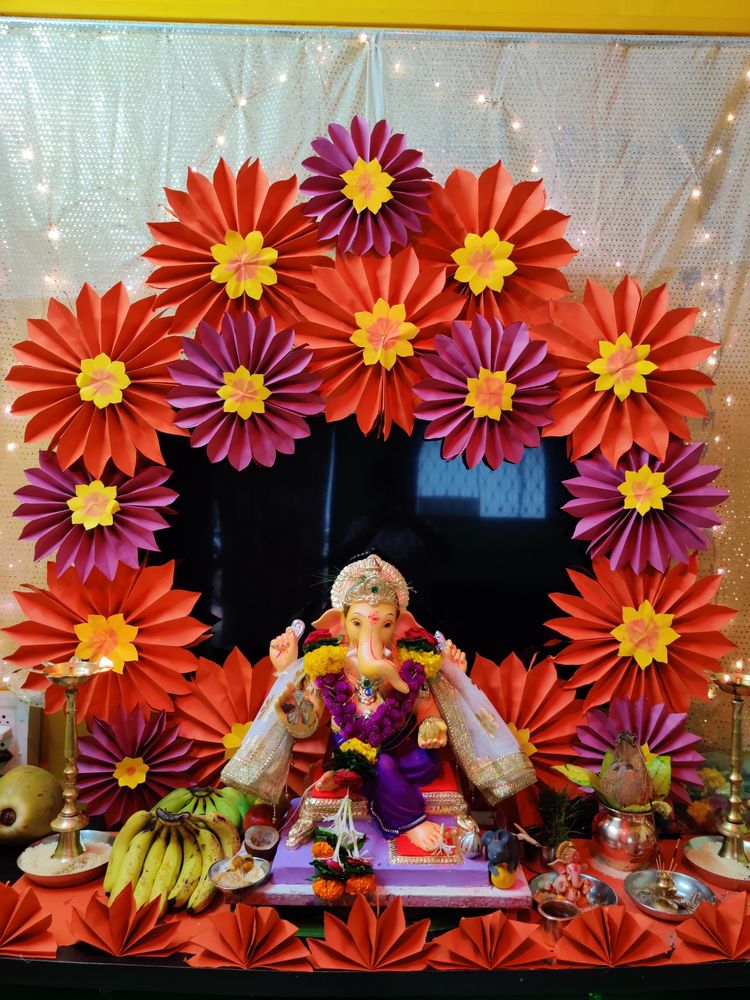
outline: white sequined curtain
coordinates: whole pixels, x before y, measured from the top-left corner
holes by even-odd
[[[4,372],[11,363],[10,344],[23,338],[25,318],[43,314],[48,297],[72,298],[86,279],[100,291],[122,279],[137,296],[149,269],[139,255],[150,243],[145,222],[166,217],[161,186],[183,187],[188,166],[210,171],[221,154],[236,168],[248,156],[259,156],[274,179],[291,174],[330,120],[346,122],[357,112],[372,120],[384,114],[425,156],[438,180],[458,165],[478,171],[501,157],[516,179],[543,177],[553,206],[571,215],[568,237],[580,253],[566,271],[577,295],[587,275],[611,287],[628,271],[648,285],[668,280],[674,304],[699,306],[698,331],[719,345],[705,367],[718,382],[710,401],[712,416],[694,432],[708,441],[707,460],[724,465],[721,482],[733,492],[702,568],[724,573],[723,601],[741,609],[730,633],[739,648],[736,659],[750,654],[750,573],[750,478],[746,473],[746,428],[750,423],[750,340],[747,277],[750,241],[750,41],[736,38],[680,38],[383,31],[0,20],[0,347]],[[32,546],[18,542],[12,493],[23,481],[22,469],[35,463],[36,447],[22,444],[23,423],[8,413],[11,392],[0,388],[0,456],[4,486],[0,514],[0,625],[19,618],[10,591],[21,582],[42,582],[42,566],[32,564]]]

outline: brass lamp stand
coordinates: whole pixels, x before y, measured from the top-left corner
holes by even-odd
[[[745,698],[750,697],[750,675],[736,670],[734,673],[713,672],[710,676],[715,688],[732,696],[732,737],[730,759],[731,770],[729,777],[730,794],[728,800],[729,806],[726,816],[718,825],[718,831],[722,836],[722,844],[718,854],[722,858],[750,866],[750,860],[746,853],[744,842],[750,832],[743,819],[743,802],[741,794],[742,780],[742,720]]]

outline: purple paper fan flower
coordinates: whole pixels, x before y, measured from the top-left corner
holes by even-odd
[[[89,815],[104,815],[107,828],[118,826],[136,811],[150,808],[172,789],[189,785],[196,762],[192,756],[193,741],[180,736],[178,725],[168,725],[166,712],[153,713],[146,720],[138,707],[129,713],[121,706],[112,722],[94,718],[90,736],[79,739],[78,783],[81,800],[87,804]]]
[[[325,240],[338,237],[338,252],[351,252],[361,255],[374,248],[379,255],[388,256],[392,245],[406,246],[410,235],[422,232],[420,216],[429,213],[428,200],[431,193],[431,173],[420,165],[423,153],[406,147],[405,135],[394,132],[385,120],[378,121],[371,129],[361,117],[355,115],[350,130],[339,124],[329,124],[330,140],[319,136],[311,144],[317,155],[304,160],[302,165],[315,175],[302,182],[299,190],[313,196],[303,207],[304,214],[318,220],[320,239]]]
[[[92,477],[80,461],[67,469],[61,469],[57,455],[50,450],[39,454],[39,468],[24,470],[29,484],[16,491],[15,496],[22,502],[13,514],[27,522],[19,538],[36,540],[34,560],[45,558],[57,550],[56,564],[60,574],[74,564],[82,580],[86,579],[95,565],[110,579],[114,578],[119,562],[135,568],[139,567],[139,550],[159,551],[153,532],[169,526],[159,509],[166,510],[179,494],[163,486],[172,471],[160,466],[148,466],[131,478],[108,464],[99,480]]]
[[[638,574],[650,565],[662,573],[666,570],[671,559],[686,564],[692,551],[706,549],[708,545],[706,530],[722,522],[712,509],[729,497],[726,490],[710,485],[721,470],[719,466],[700,465],[700,460],[704,447],[702,443],[686,444],[677,439],[671,439],[664,461],[659,461],[641,448],[633,447],[621,459],[615,469],[599,451],[593,457],[576,462],[579,477],[564,482],[575,498],[564,505],[564,509],[579,519],[573,537],[589,540],[588,554],[593,558],[607,554],[613,569],[629,566]]]
[[[216,463],[226,458],[235,469],[244,469],[253,461],[266,468],[274,464],[277,453],[293,454],[296,440],[308,437],[311,431],[305,418],[323,412],[324,404],[317,392],[323,379],[307,370],[313,352],[294,346],[294,332],[290,329],[276,333],[273,319],[268,316],[256,324],[250,313],[242,313],[236,318],[224,315],[219,333],[206,323],[199,324],[195,339],[183,338],[183,350],[187,358],[170,366],[169,370],[178,387],[170,392],[168,399],[174,408],[181,411],[175,421],[178,426],[192,429],[191,442],[193,447],[206,446],[209,460]]]
[[[422,364],[430,377],[413,386],[415,393],[423,402],[416,407],[414,415],[430,423],[424,439],[443,438],[442,457],[448,461],[462,454],[466,465],[471,469],[482,460],[494,470],[504,461],[519,463],[526,449],[540,446],[540,428],[551,423],[550,408],[558,396],[553,384],[558,371],[547,358],[547,345],[541,341],[531,342],[525,323],[514,323],[503,327],[498,319],[487,320],[478,314],[472,318],[471,326],[457,321],[452,324],[450,337],[439,335],[435,338],[436,355],[423,356]]]
[[[608,714],[598,709],[588,712],[583,726],[577,727],[578,745],[574,748],[579,754],[579,765],[598,772],[605,753],[613,749],[618,735],[623,732],[632,732],[643,749],[645,744],[652,756],[669,756],[671,760],[671,797],[686,802],[690,800],[685,785],[703,785],[697,769],[704,761],[704,757],[695,749],[702,738],[686,730],[687,713],[672,713],[666,704],[651,705],[646,699],[613,699],[609,705]]]

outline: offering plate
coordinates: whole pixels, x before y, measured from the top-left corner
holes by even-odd
[[[591,884],[587,898],[590,906],[579,907],[583,910],[598,906],[615,905],[618,901],[618,897],[614,889],[597,877],[582,873],[582,877]],[[536,906],[536,893],[543,891],[552,891],[552,886],[558,875],[554,872],[545,872],[532,879],[529,885]]]
[[[674,910],[658,899],[658,881],[662,873],[657,869],[648,869],[631,873],[624,881],[626,892],[639,908],[650,916],[669,921],[678,922],[692,916],[699,904],[705,901],[715,904],[715,897],[709,888],[696,878],[676,871],[670,873],[672,883],[679,897],[690,904],[683,910]]]

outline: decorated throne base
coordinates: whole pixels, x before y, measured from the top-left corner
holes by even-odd
[[[510,909],[531,908],[531,895],[527,881],[519,867],[515,883],[509,890],[499,890],[489,884],[487,864],[483,858],[471,859],[463,856],[456,847],[451,858],[440,856],[433,859],[420,852],[415,856],[405,853],[413,849],[404,836],[393,841],[386,841],[372,821],[357,819],[357,830],[367,837],[363,852],[373,864],[380,899],[386,901],[399,896],[405,906],[456,907],[466,906]],[[251,894],[246,902],[268,905],[327,905],[313,894],[310,879],[310,843],[290,849],[283,832],[281,842],[274,861],[271,882]],[[446,829],[455,825],[455,819],[443,816],[429,816],[437,822],[445,823]]]

